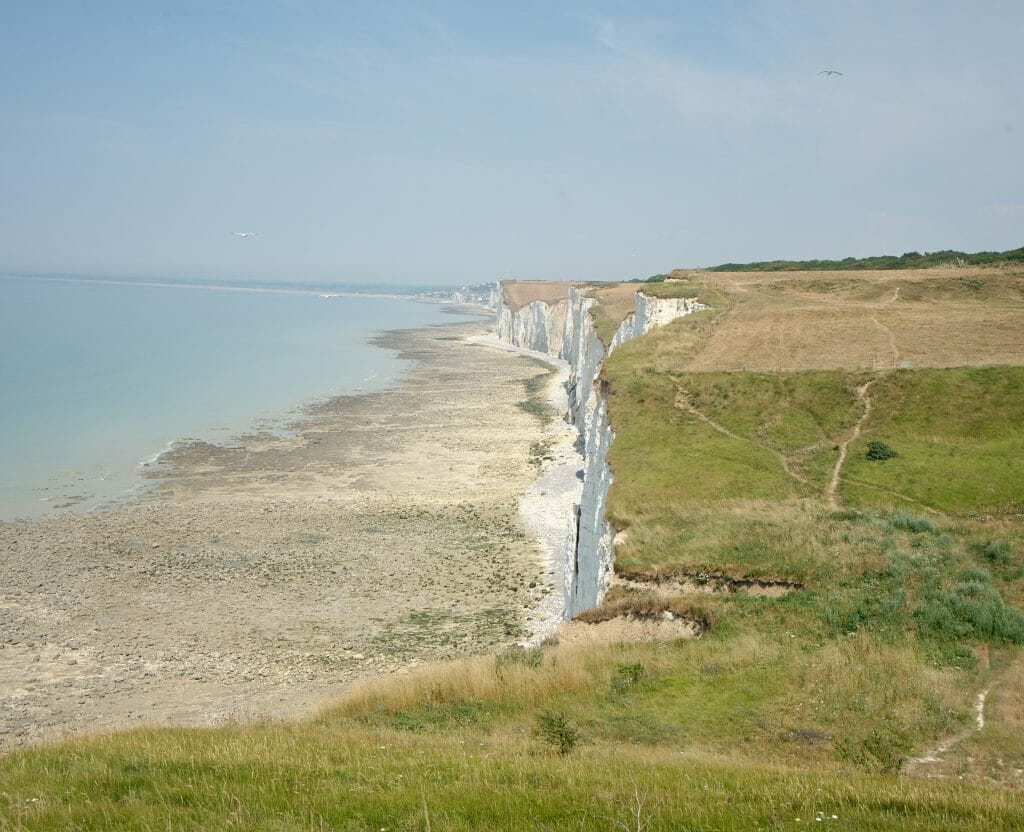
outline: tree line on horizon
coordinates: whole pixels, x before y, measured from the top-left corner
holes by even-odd
[[[727,263],[707,268],[712,272],[759,271],[806,271],[879,270],[925,268],[940,266],[973,266],[1007,262],[1024,262],[1024,247],[1000,252],[985,251],[973,253],[950,250],[922,253],[914,251],[906,252],[899,256],[887,255],[862,258],[847,257],[839,260],[819,259],[797,261],[791,260],[779,260],[744,263]],[[647,280],[655,283],[665,276],[655,275]]]

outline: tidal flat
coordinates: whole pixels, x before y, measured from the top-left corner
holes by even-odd
[[[517,502],[536,475],[529,448],[543,435],[543,423],[524,403],[551,379],[549,371],[517,355],[466,342],[484,331],[484,322],[461,321],[439,327],[385,333],[376,342],[413,361],[400,386],[383,392],[334,398],[308,405],[289,435],[252,434],[223,445],[183,442],[164,455],[153,472],[154,486],[140,502],[88,513],[67,512],[36,520],[0,523],[0,750],[87,732],[141,725],[203,726],[302,715],[359,678],[404,671],[422,662],[499,649],[527,636],[537,604],[552,590],[545,579],[545,559],[520,525]]]

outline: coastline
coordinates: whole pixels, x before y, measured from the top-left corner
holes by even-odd
[[[554,415],[537,444],[534,458],[539,460],[537,477],[522,495],[519,507],[519,518],[527,532],[538,544],[546,558],[545,583],[555,589],[539,602],[532,618],[529,637],[522,642],[523,647],[536,647],[554,635],[564,620],[570,583],[566,568],[572,562],[576,533],[573,522],[583,491],[582,473],[586,462],[578,447],[578,432],[566,418],[569,408],[567,385],[570,375],[570,365],[564,359],[503,341],[493,334],[470,339],[473,343],[529,358],[552,367],[555,372],[547,387],[546,403]]]
[[[550,375],[517,355],[468,343],[488,326],[475,321],[381,334],[376,340],[413,362],[396,388],[314,402],[292,427],[295,435],[251,434],[225,446],[199,442],[177,446],[162,456],[160,477],[138,502],[95,512],[0,523],[0,750],[93,730],[150,724],[203,725],[301,715],[359,678],[536,639],[554,620],[551,611],[560,592],[519,514],[520,499],[539,481],[529,453],[546,431],[523,406],[529,381]]]
[[[137,488],[147,486],[137,469],[183,438],[202,439],[218,445],[250,432],[285,430],[310,400],[349,393],[375,392],[393,385],[405,367],[393,352],[372,346],[368,340],[382,330],[430,326],[451,319],[442,304],[363,295],[325,300],[305,291],[284,294],[207,292],[142,285],[131,287],[29,280],[2,287],[6,326],[0,340],[10,357],[0,372],[9,401],[1,416],[0,455],[6,463],[0,474],[0,520],[31,519],[69,508],[83,512],[135,498]]]

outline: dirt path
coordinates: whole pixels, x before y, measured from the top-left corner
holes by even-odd
[[[974,726],[945,739],[942,743],[918,757],[907,758],[904,770],[908,773],[917,773],[921,766],[940,763],[945,755],[956,746],[972,735],[983,730],[985,725],[985,703],[991,688],[978,692],[975,702],[975,722]]]
[[[834,509],[838,508],[837,492],[841,479],[842,468],[845,462],[850,444],[856,440],[860,435],[863,425],[870,416],[872,408],[872,403],[869,393],[870,387],[879,379],[875,378],[867,382],[856,389],[857,398],[863,403],[864,410],[854,427],[851,433],[840,445],[838,458],[825,494],[827,502],[830,508]]]
[[[401,388],[367,396],[341,397],[310,407],[292,437],[250,436],[229,447],[197,443],[178,448],[161,460],[169,470],[152,500],[88,515],[65,513],[40,520],[0,523],[0,749],[83,731],[142,724],[209,725],[271,715],[285,717],[307,711],[358,677],[396,670],[420,662],[492,649],[524,637],[538,603],[546,596],[544,562],[519,523],[518,501],[537,473],[529,461],[530,446],[544,431],[538,419],[518,406],[525,398],[525,382],[547,371],[521,357],[464,343],[461,338],[484,331],[483,323],[390,334],[381,340],[416,363]]]
[[[802,484],[807,484],[807,480],[802,476],[792,469],[789,459],[783,454],[775,449],[763,443],[734,433],[702,412],[693,404],[687,391],[680,384],[676,381],[677,395],[674,406],[688,413],[703,422],[716,431],[732,439],[754,445],[767,451],[776,457],[787,475]]]

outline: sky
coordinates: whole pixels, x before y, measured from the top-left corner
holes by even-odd
[[[553,2],[328,2],[324,0],[127,2],[39,0],[0,7],[0,273],[71,274],[114,277],[456,285],[500,278],[616,280],[731,261],[825,258],[940,250],[1000,250],[1024,246],[1024,4],[1020,0],[843,2]]]

